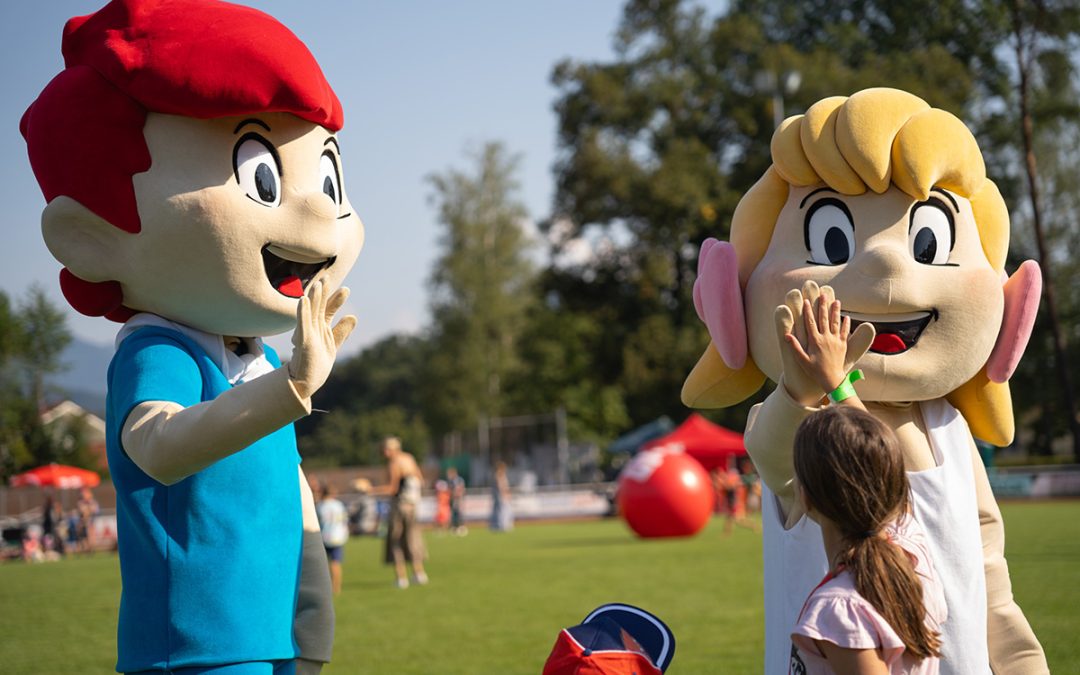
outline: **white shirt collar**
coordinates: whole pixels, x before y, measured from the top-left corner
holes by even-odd
[[[223,337],[180,324],[150,313],[138,313],[123,325],[116,336],[115,345],[118,349],[122,341],[140,328],[150,326],[174,330],[188,337],[201,347],[220,370],[232,385],[255,379],[276,369],[268,360],[261,338],[243,338],[248,348],[247,353],[238,355],[225,348]]]

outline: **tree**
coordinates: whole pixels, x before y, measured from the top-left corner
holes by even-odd
[[[313,433],[301,437],[300,448],[305,460],[311,459],[314,465],[369,465],[381,463],[383,459],[380,448],[381,441],[389,436],[397,436],[402,440],[403,446],[420,461],[426,456],[430,441],[426,426],[415,414],[411,415],[399,406],[385,406],[369,411],[339,410],[328,413],[315,428]]]
[[[378,445],[383,438],[392,435],[401,437],[405,447],[420,460],[426,455],[430,446],[430,437],[421,407],[420,378],[429,349],[426,340],[417,336],[392,335],[370,346],[357,355],[336,365],[328,381],[314,396],[313,407],[328,413],[311,415],[296,424],[301,454],[319,464],[372,464],[381,462]]]
[[[1011,1],[1012,46],[1015,57],[1016,85],[1011,97],[1018,105],[1005,108],[1014,114],[1001,113],[1002,118],[1014,117],[1006,129],[1018,130],[1020,164],[1023,168],[1027,207],[1019,210],[1020,219],[1030,225],[1030,241],[1042,268],[1044,286],[1041,331],[1036,331],[1033,348],[1038,351],[1049,344],[1059,385],[1050,398],[1041,373],[1033,372],[1030,365],[1020,371],[1018,381],[1028,400],[1021,407],[1028,411],[1037,406],[1040,413],[1035,425],[1035,449],[1049,455],[1054,437],[1063,430],[1071,436],[1074,461],[1080,461],[1080,425],[1074,388],[1076,356],[1070,353],[1067,327],[1079,324],[1073,284],[1057,285],[1058,271],[1064,270],[1067,278],[1075,278],[1078,271],[1068,252],[1077,239],[1077,203],[1080,199],[1080,186],[1075,178],[1074,158],[1080,133],[1080,111],[1075,60],[1077,41],[1080,36],[1080,8],[1071,3],[1038,0],[1033,2]],[[1059,289],[1064,291],[1064,303],[1059,300]],[[1036,157],[1044,159],[1041,172]]]
[[[561,407],[566,411],[568,436],[576,440],[603,443],[611,440],[630,424],[623,391],[611,381],[605,381],[600,371],[597,357],[604,349],[607,326],[591,317],[581,313],[569,314],[538,301],[531,309],[527,326],[519,341],[520,359],[529,366],[515,372],[509,383],[507,404],[515,411],[550,411]]]
[[[878,0],[734,0],[717,16],[680,0],[628,0],[615,38],[616,57],[608,62],[558,63],[551,78],[559,91],[559,154],[554,214],[542,227],[556,242],[556,253],[583,240],[607,239],[607,248],[579,265],[554,265],[542,276],[545,294],[553,294],[567,311],[584,314],[599,312],[612,332],[599,365],[609,380],[619,382],[632,422],[640,424],[662,412],[685,415],[678,401],[678,385],[708,341],[694,315],[691,296],[698,246],[707,237],[726,238],[735,203],[767,167],[775,114],[795,114],[821,98],[879,85],[904,89],[969,121],[980,138],[991,176],[1015,202],[1021,142],[1015,131],[1015,69],[1000,46],[1008,41],[1012,29],[1008,4],[982,0],[916,0],[900,3]],[[1075,63],[1075,39],[1070,37],[1049,50],[1060,70]],[[1039,7],[1054,6],[1061,28],[1074,19],[1075,2],[1038,0]],[[721,411],[718,421],[741,426],[746,417],[742,411]],[[802,83],[796,90],[776,90],[795,71]]]
[[[52,461],[93,468],[94,459],[88,455],[82,426],[78,423],[63,433],[54,433],[42,425],[40,416],[46,401],[46,377],[63,369],[61,354],[71,340],[63,313],[49,302],[42,289],[32,286],[14,310],[7,295],[0,291],[0,479],[6,480],[13,473]]]
[[[532,298],[532,268],[526,255],[530,243],[524,229],[527,213],[517,196],[518,186],[515,176],[519,160],[498,143],[488,143],[475,155],[473,171],[449,170],[429,177],[442,231],[439,242],[441,251],[430,278],[432,323],[424,389],[427,418],[434,432],[443,432],[475,425],[482,416],[495,417],[503,412],[505,379],[520,366],[516,348]]]

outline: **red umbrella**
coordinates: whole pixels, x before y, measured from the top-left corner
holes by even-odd
[[[44,487],[55,487],[61,489],[76,489],[86,487],[97,487],[100,483],[100,478],[98,474],[92,471],[70,466],[52,463],[12,476],[10,480],[11,487],[39,486]]]

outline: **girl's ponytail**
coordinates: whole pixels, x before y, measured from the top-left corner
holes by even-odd
[[[915,571],[913,562],[903,550],[879,532],[867,537],[856,539],[840,558],[853,578],[856,591],[873,606],[896,632],[904,644],[907,652],[920,659],[940,655],[941,642],[938,634],[926,625],[922,583]]]

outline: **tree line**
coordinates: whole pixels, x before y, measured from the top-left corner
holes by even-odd
[[[1059,326],[1055,333],[1045,300],[1027,356],[1012,383],[1019,427],[1030,452],[1044,455],[1069,437],[1072,412],[1062,387],[1077,377],[1080,307],[1075,248],[1080,242],[1080,182],[1074,163],[1080,149],[1080,116],[1077,65],[1080,7],[1067,0],[860,0],[826,1],[734,0],[719,14],[681,0],[629,0],[615,34],[615,58],[592,62],[564,60],[553,67],[558,125],[556,191],[550,214],[538,222],[546,261],[533,266],[523,225],[528,218],[518,198],[514,157],[498,143],[487,144],[465,171],[453,169],[430,179],[441,228],[440,256],[430,276],[431,323],[420,335],[388,337],[337,369],[317,402],[336,413],[300,425],[304,455],[369,462],[378,436],[397,432],[414,449],[439,451],[446,432],[475,427],[478,418],[565,409],[571,438],[602,442],[664,414],[680,420],[689,412],[679,403],[679,389],[708,339],[693,310],[692,293],[698,248],[706,237],[726,238],[734,205],[769,164],[769,143],[778,118],[801,112],[821,98],[879,85],[905,89],[964,119],[978,136],[991,175],[1012,208],[1013,237],[1009,270],[1026,258],[1037,258],[1048,272]],[[710,413],[713,420],[741,430],[748,407],[765,393],[737,408]],[[1032,221],[1041,216],[1046,243],[1041,257]],[[1025,124],[1030,131],[1035,174],[1026,159]],[[1031,199],[1032,184],[1041,186],[1039,203]]]

